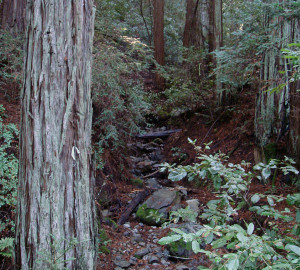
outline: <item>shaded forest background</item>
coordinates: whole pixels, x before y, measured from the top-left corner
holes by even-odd
[[[253,165],[262,162],[266,164],[273,159],[283,160],[285,155],[291,157],[299,167],[300,147],[300,91],[299,72],[300,46],[300,1],[258,1],[228,0],[200,1],[145,0],[113,1],[94,1],[97,7],[95,25],[92,84],[93,98],[93,151],[96,173],[96,202],[104,201],[110,206],[118,203],[124,183],[131,184],[132,176],[131,146],[136,135],[159,127],[178,128],[183,130],[167,140],[164,151],[166,162],[187,165],[197,161],[197,152],[192,144],[188,143],[188,138],[195,139],[203,147],[211,142],[209,153],[221,151],[227,155],[231,163],[249,162]],[[25,2],[20,0],[2,0],[0,8],[1,31],[0,36],[0,117],[1,123],[0,172],[0,201],[1,215],[0,231],[2,240],[1,255],[9,257],[14,231],[18,161],[19,95],[23,80],[23,50],[25,26]],[[283,192],[285,196],[299,192],[299,179],[291,177],[287,180],[288,189]],[[125,206],[123,201],[114,215],[117,220]],[[283,175],[277,175],[277,184],[281,186]],[[299,213],[299,196],[293,214]],[[299,237],[299,219],[295,224]],[[106,198],[101,197],[104,185]],[[270,187],[272,183],[262,183]]]

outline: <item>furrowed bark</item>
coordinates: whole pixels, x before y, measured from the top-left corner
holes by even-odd
[[[154,40],[154,55],[155,59],[160,66],[164,66],[165,64],[164,42],[164,0],[153,0],[153,8],[154,12],[153,16],[154,24],[153,28],[154,36],[153,34]],[[158,89],[163,90],[164,90],[165,85],[165,81],[163,77],[158,73],[156,71],[155,78],[155,82]]]
[[[91,164],[91,123],[92,119],[91,86],[91,66],[94,19],[93,0],[36,0],[27,2],[27,19],[24,73],[24,85],[21,96],[22,102],[22,116],[21,123],[19,181],[16,226],[15,269],[49,269],[54,266],[58,269],[94,269],[95,246],[93,185],[94,181],[93,172]]]
[[[256,100],[255,129],[257,144],[261,152],[258,156],[264,157],[263,148],[271,142],[277,143],[289,130],[290,134],[290,152],[294,155],[299,153],[299,118],[296,113],[299,112],[299,91],[297,94],[296,89],[300,82],[291,83],[289,79],[291,75],[290,72],[292,66],[290,60],[284,58],[280,51],[281,48],[285,48],[290,43],[296,42],[300,40],[299,21],[299,17],[288,18],[277,17],[273,18],[268,14],[265,15],[265,27],[268,28],[272,23],[277,26],[269,29],[269,34],[273,43],[265,52],[263,56],[261,68],[261,77],[262,83]],[[284,8],[289,8],[292,2],[290,0],[280,1]],[[275,92],[270,90],[278,88]],[[282,70],[284,74],[278,73]],[[279,1],[273,1],[275,4]],[[280,84],[284,87],[279,87]],[[262,160],[255,160],[258,162]]]

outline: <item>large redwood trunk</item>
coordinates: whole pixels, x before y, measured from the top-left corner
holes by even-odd
[[[216,50],[220,48],[223,44],[223,31],[222,8],[222,0],[208,0],[208,15],[209,21],[208,42],[209,52],[211,53]],[[225,105],[227,101],[226,93],[222,91],[222,84],[219,80],[219,75],[217,71],[214,77],[215,81],[215,98],[219,105]],[[212,68],[216,68],[218,65],[217,61],[213,54],[210,54],[209,61]]]
[[[164,40],[164,0],[153,0],[153,7],[154,11],[153,18],[154,22],[153,29],[154,35],[153,33],[154,41],[154,55],[155,59],[160,66],[164,66],[165,64]],[[163,77],[158,73],[155,74],[155,79],[156,85],[158,89],[163,90],[164,88],[165,81]]]
[[[21,32],[25,30],[25,12],[26,0],[2,0],[0,7],[1,12],[0,13],[0,24],[2,29],[4,29],[8,28],[8,29],[16,31]]]
[[[272,142],[277,144],[282,137],[286,135],[288,130],[290,134],[290,152],[295,154],[299,153],[299,91],[297,94],[296,89],[298,82],[291,84],[289,80],[290,74],[291,63],[289,59],[284,59],[280,51],[281,48],[285,48],[290,43],[299,41],[300,37],[299,18],[293,17],[294,18],[273,17],[266,13],[265,18],[265,27],[269,30],[270,44],[274,44],[264,51],[261,68],[261,79],[262,81],[256,102],[255,131],[258,148],[256,152],[260,152],[258,161],[264,160],[264,152],[265,146]],[[280,1],[284,8],[288,8],[292,1],[287,0]],[[275,92],[269,90],[278,88]],[[277,88],[280,84],[284,87]],[[283,74],[279,72],[284,70]],[[270,9],[269,13],[273,12]],[[273,24],[277,27],[272,27]]]
[[[15,268],[24,270],[35,269],[94,269],[95,247],[93,187],[93,172],[91,164],[91,135],[92,107],[90,87],[93,31],[94,23],[93,0],[36,0],[27,2],[27,18],[24,73],[24,86],[21,94],[22,104],[22,118],[21,123],[19,179],[16,227],[15,258]]]
[[[203,44],[201,21],[199,21],[198,16],[199,0],[187,0],[186,9],[186,18],[184,31],[183,38],[183,45],[184,47],[188,47],[193,46],[198,47]]]

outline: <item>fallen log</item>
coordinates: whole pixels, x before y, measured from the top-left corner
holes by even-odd
[[[122,214],[117,223],[120,225],[123,225],[128,219],[130,215],[141,201],[147,197],[150,193],[150,190],[146,189],[146,190],[139,192],[129,204],[127,205],[126,209]]]
[[[172,130],[168,130],[155,132],[143,134],[139,134],[135,136],[138,138],[147,139],[164,138],[169,136],[174,133],[176,133],[182,131],[182,129],[176,129]]]

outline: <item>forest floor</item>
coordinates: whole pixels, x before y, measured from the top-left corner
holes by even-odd
[[[167,126],[167,129],[179,129],[183,130],[170,135],[163,143],[163,157],[161,162],[175,163],[184,165],[191,164],[197,161],[197,153],[187,139],[197,140],[197,145],[203,145],[212,141],[206,154],[213,154],[220,151],[230,157],[228,161],[238,165],[244,160],[254,166],[254,123],[255,93],[245,92],[241,93],[239,101],[231,111],[210,122],[201,115],[201,111],[185,114],[172,120],[172,124]],[[123,268],[134,269],[196,269],[200,265],[209,266],[209,262],[203,254],[192,255],[188,258],[176,258],[164,254],[165,247],[160,247],[156,243],[159,238],[167,234],[170,230],[145,225],[139,221],[133,213],[125,225],[114,226],[105,224],[101,225],[107,235],[109,240],[106,245],[107,251],[100,255],[100,269],[124,269],[118,266],[116,259],[122,262],[127,261],[130,265]],[[216,198],[212,185],[196,185],[186,180],[174,183],[165,179],[166,175],[154,175],[154,177],[164,187],[174,188],[183,187],[187,189],[187,199],[196,199],[201,203],[200,212],[202,212],[207,203]],[[137,187],[125,181],[114,183],[112,189],[115,194],[115,201],[110,204],[110,217],[113,221],[117,222],[129,203],[138,192],[148,187],[145,183],[143,187]],[[252,181],[249,191],[249,197],[257,193],[264,194],[271,194],[285,197],[296,192],[295,187],[287,185],[277,176],[274,189],[270,184],[265,185],[257,180]],[[284,233],[287,229],[291,230],[296,223],[292,222],[288,223],[277,220],[273,223],[269,223],[270,219],[266,216],[258,221],[267,229],[271,226],[276,226],[279,232]],[[245,206],[234,219],[234,222],[243,226],[254,221],[254,214]],[[149,252],[144,257],[136,260],[133,255],[146,248]],[[276,205],[276,209],[280,211],[288,207],[285,200]],[[134,241],[136,233],[142,236],[141,244]],[[285,147],[282,143],[277,150],[283,156]],[[137,139],[129,144],[131,145],[140,144],[141,139]],[[295,218],[295,208],[291,215]],[[151,262],[152,257],[159,259]],[[147,140],[147,144],[151,144],[151,140]],[[157,123],[161,126],[166,123]]]
[[[167,234],[168,229],[163,230],[159,227],[145,225],[136,219],[134,212],[129,218],[124,225],[117,225],[117,221],[124,212],[128,203],[141,191],[146,189],[145,183],[138,187],[129,181],[117,181],[110,184],[112,192],[108,205],[104,207],[96,202],[101,219],[99,225],[103,244],[98,258],[99,268],[104,270],[121,269],[186,269],[197,269],[197,264],[210,265],[206,257],[202,255],[192,255],[187,260],[169,257],[164,253],[165,249],[157,244],[158,239]],[[254,126],[253,122],[254,116],[254,93],[244,91],[240,96],[239,102],[230,110],[216,118],[218,120],[210,121],[203,117],[201,110],[183,114],[172,120],[172,124],[158,123],[156,128],[164,126],[165,129],[181,129],[181,131],[173,134],[163,141],[161,147],[161,157],[160,162],[179,163],[183,165],[191,164],[196,161],[196,153],[193,146],[188,142],[188,138],[197,139],[197,144],[203,145],[212,141],[208,155],[220,151],[229,156],[229,161],[237,164],[244,160],[254,165]],[[207,203],[216,197],[212,186],[198,186],[186,181],[180,181],[175,184],[166,179],[166,175],[158,175],[156,179],[162,186],[171,188],[184,187],[187,191],[187,199],[198,199],[201,204],[200,212]],[[284,184],[278,176],[275,183],[276,188],[272,189],[271,185],[263,185],[258,180],[252,181],[249,191],[250,194],[261,193],[271,193],[282,196],[296,192],[294,187]],[[3,123],[13,123],[19,126],[20,118],[20,108],[18,100],[12,101],[5,98],[4,94],[0,92],[0,103],[6,108],[6,116]],[[245,208],[240,211],[235,221],[240,224],[252,222],[253,213]],[[294,223],[281,223],[278,219],[275,223],[280,231],[285,231],[287,227],[292,228]],[[134,148],[140,144],[148,144],[152,140],[145,142],[141,139],[134,138],[128,145]],[[288,205],[283,201],[276,205],[276,209],[284,209]],[[110,222],[104,221],[103,210],[108,210]],[[134,256],[139,251],[145,251],[144,255],[138,258]],[[265,217],[261,222],[267,226],[269,218]],[[133,159],[136,152],[129,149],[130,154]],[[149,169],[150,174],[158,168]],[[102,187],[97,186],[96,191],[101,191]],[[277,150],[284,153],[284,145],[281,149]],[[127,162],[134,167],[134,162]],[[126,168],[130,171],[135,168]],[[290,214],[295,216],[294,212]]]

